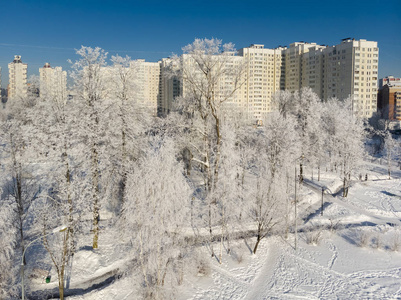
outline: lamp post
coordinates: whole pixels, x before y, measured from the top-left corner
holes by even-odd
[[[301,156],[297,158],[294,160],[295,164],[295,172],[294,176],[295,190],[294,203],[295,207],[294,211],[295,215],[295,221],[294,219],[295,225],[295,236],[294,247],[296,251],[297,249],[298,234],[297,215],[297,180],[300,184],[304,181],[300,180],[302,179],[302,174],[299,175],[299,180],[298,180],[297,179],[297,171],[296,162],[300,159],[302,159],[303,161],[304,155],[301,155]],[[301,168],[300,171],[301,173]]]
[[[24,250],[21,260],[21,275],[22,293],[22,300],[25,300],[24,281],[24,260],[25,252],[28,248],[30,245],[44,237],[57,232],[62,232],[66,230],[67,228],[67,226],[63,226],[65,225],[57,227],[50,232],[42,236],[42,235],[30,242]]]
[[[295,241],[294,246],[295,244],[295,250],[297,250],[297,234],[298,230],[297,225],[297,169],[295,164],[295,183],[295,194],[294,198],[295,212],[295,221],[294,219],[295,225]]]

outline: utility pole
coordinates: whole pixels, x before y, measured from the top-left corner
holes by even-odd
[[[297,169],[295,165],[295,195],[294,199],[295,205],[295,237],[295,250],[297,250],[297,231],[298,233],[297,224]]]

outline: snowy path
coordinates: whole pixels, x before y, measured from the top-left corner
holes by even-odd
[[[340,199],[334,195],[325,193],[324,198],[325,203],[329,202],[337,204],[355,213],[369,217],[371,220],[377,224],[388,224],[401,225],[400,219],[396,213],[394,208],[387,199],[387,206],[390,210],[389,211],[396,217],[389,217],[373,213],[370,211],[350,203],[353,200],[349,200],[346,202]],[[321,188],[315,184],[307,182],[304,184],[317,193],[321,194]],[[352,199],[353,195],[349,195],[349,199]],[[381,206],[384,207],[384,204]]]
[[[305,244],[305,237],[300,233],[300,247],[296,252],[292,246],[293,240],[286,241],[279,237],[275,236],[267,238],[261,242],[257,255],[252,255],[246,267],[241,269],[240,273],[223,265],[213,266],[213,286],[207,289],[199,289],[193,299],[242,299],[246,300],[279,299],[401,299],[401,293],[401,258],[401,253],[368,248],[361,248],[343,237],[349,234],[351,229],[345,229],[340,235],[328,232],[331,238],[322,241],[318,247]],[[368,186],[373,186],[373,191],[369,191],[363,186],[352,189],[348,199],[344,199],[328,194],[324,194],[324,201],[336,204],[330,207],[332,214],[337,212],[343,221],[343,225],[351,225],[362,220],[369,225],[401,224],[400,217],[401,208],[394,204],[400,197],[400,181],[387,181],[386,193],[381,191],[381,182],[370,182]],[[304,184],[320,195],[321,187],[315,184]],[[320,214],[312,213],[316,222],[320,218]],[[344,210],[350,217],[342,219]],[[359,196],[366,193],[365,198]],[[320,203],[312,205],[317,207]]]
[[[332,268],[338,255],[335,244],[329,242],[325,244],[332,250],[332,255],[328,260],[326,265],[319,264],[310,257],[307,252],[300,249],[296,251],[281,241],[276,239],[269,248],[269,254],[270,258],[263,264],[263,268],[253,282],[250,292],[244,299],[248,300],[257,299],[336,299],[394,299],[400,296],[399,290],[392,292],[396,283],[399,285],[401,281],[401,268],[395,268],[388,270],[379,270],[363,271],[347,274],[333,270]],[[381,285],[382,281],[390,282],[390,288]],[[395,279],[394,286],[391,283],[390,279]],[[273,249],[280,249],[280,254],[276,251]]]

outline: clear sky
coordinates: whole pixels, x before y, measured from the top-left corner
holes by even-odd
[[[0,8],[0,65],[2,69],[2,88],[8,83],[8,71],[7,64],[13,60],[14,55],[21,55],[23,62],[28,63],[28,75],[38,74],[38,68],[49,62],[53,66],[61,66],[65,69],[69,69],[68,59],[76,60],[75,50],[82,45],[94,47],[98,46],[108,51],[110,55],[118,54],[123,56],[128,55],[134,59],[143,58],[149,61],[156,61],[173,53],[180,54],[182,47],[190,43],[196,38],[218,38],[226,42],[233,42],[237,49],[256,43],[264,44],[266,48],[272,48],[298,41],[315,42],[319,44],[332,45],[338,44],[342,38],[350,37],[378,41],[379,51],[379,78],[389,75],[401,76],[401,0],[373,1],[349,0],[325,1],[307,0],[303,1],[209,0],[164,1],[154,0],[133,1],[113,0],[2,0]]]

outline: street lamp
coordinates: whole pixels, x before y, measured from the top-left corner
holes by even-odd
[[[24,250],[23,253],[21,260],[21,276],[22,282],[21,280],[22,288],[22,300],[26,299],[25,298],[24,287],[24,260],[25,252],[31,244],[32,244],[42,238],[44,238],[44,237],[54,233],[61,232],[65,231],[67,228],[67,226],[63,225],[53,229],[52,231],[42,236],[42,235],[30,242]]]
[[[295,173],[294,177],[295,181],[294,180],[295,186],[295,193],[294,198],[295,210],[294,208],[295,216],[295,221],[294,219],[295,225],[295,234],[294,247],[296,251],[297,249],[298,232],[297,217],[297,176],[297,171],[296,162],[300,159],[304,160],[304,155],[301,155],[301,156],[297,158],[294,160],[295,164]],[[302,175],[300,172],[299,178],[299,182],[301,185],[302,181]],[[301,173],[301,169],[300,167],[300,171]]]

